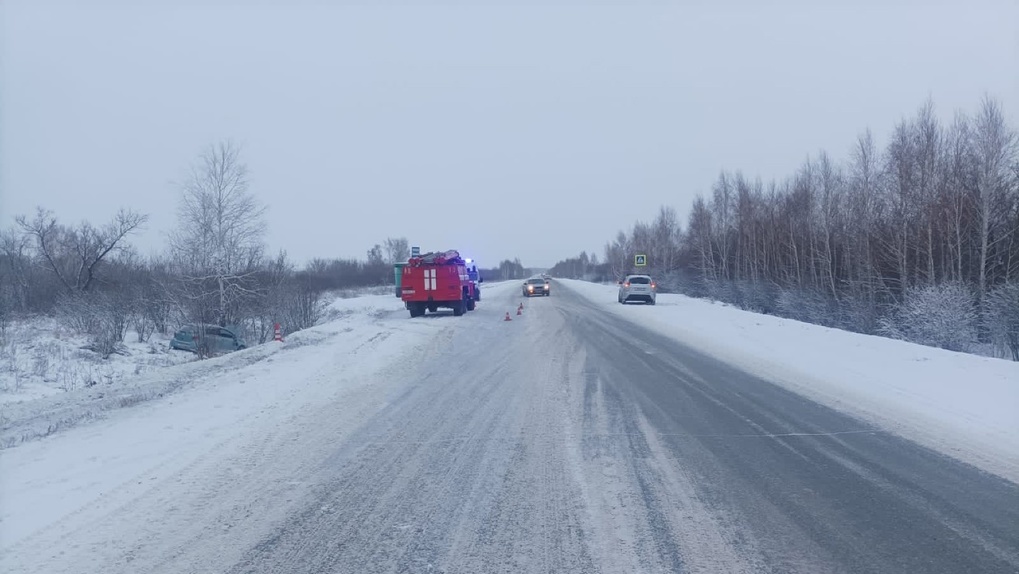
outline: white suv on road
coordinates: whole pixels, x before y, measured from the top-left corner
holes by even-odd
[[[652,278],[648,275],[629,275],[619,283],[618,302],[624,304],[629,301],[642,301],[653,306],[656,302],[656,291],[657,287]]]

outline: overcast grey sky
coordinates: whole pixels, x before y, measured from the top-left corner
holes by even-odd
[[[296,258],[364,256],[365,249],[389,236],[405,236],[426,249],[460,248],[487,265],[518,255],[526,265],[545,266],[585,249],[598,251],[617,230],[653,216],[661,203],[675,206],[684,218],[694,194],[706,192],[721,169],[741,169],[750,176],[783,177],[822,147],[842,159],[858,133],[869,126],[882,144],[892,125],[931,97],[945,119],[957,108],[974,111],[985,91],[1000,100],[1013,126],[1019,110],[1019,5],[1016,1],[898,2],[787,2],[764,7],[759,2],[530,6],[342,6],[222,3],[138,2],[84,6],[36,1],[3,0],[0,9],[0,226],[42,204],[69,222],[105,219],[123,205],[152,215],[146,231],[132,240],[143,253],[156,252],[174,221],[178,191],[173,184],[206,145],[229,137],[242,144],[254,194],[269,207],[267,244]]]

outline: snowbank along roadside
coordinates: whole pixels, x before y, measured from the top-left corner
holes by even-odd
[[[345,411],[335,413],[337,429],[351,429],[389,400],[383,382],[414,366],[414,355],[444,344],[454,329],[469,328],[474,312],[462,318],[444,317],[410,319],[402,303],[391,294],[338,300],[330,305],[331,321],[287,337],[283,344],[271,343],[214,359],[168,368],[163,378],[145,383],[146,388],[162,388],[181,379],[179,392],[106,413],[103,418],[55,435],[0,451],[0,492],[4,493],[0,513],[0,556],[30,537],[50,537],[93,523],[98,517],[133,500],[156,500],[159,494],[148,492],[168,476],[177,476],[188,467],[207,465],[226,473],[224,480],[242,480],[221,467],[229,462],[251,460],[251,449],[269,446],[248,444],[246,435],[283,437],[285,432],[297,433],[310,414],[345,403]],[[485,294],[497,298],[516,285],[490,286]],[[318,440],[336,440],[336,436],[318,428]],[[281,488],[303,488],[280,479]],[[171,501],[173,509],[187,504]]]
[[[54,319],[43,317],[15,322],[0,345],[0,449],[65,430],[82,422],[101,418],[113,410],[160,398],[192,385],[205,385],[208,378],[217,377],[263,360],[277,352],[316,342],[333,334],[335,320],[344,319],[343,329],[366,325],[365,320],[376,319],[402,308],[400,301],[390,294],[391,288],[362,289],[360,297],[353,291],[332,293],[333,300],[324,308],[324,318],[317,327],[288,336],[283,345],[272,343],[257,345],[243,351],[200,361],[191,353],[169,349],[169,336],[155,333],[143,344],[132,331],[125,339],[122,352],[101,360],[96,353],[82,349],[86,338],[71,334]]]

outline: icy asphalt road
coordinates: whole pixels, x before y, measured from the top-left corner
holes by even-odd
[[[1019,493],[1015,486],[881,432],[653,336],[630,324],[593,313],[582,299],[558,290],[553,297],[528,300],[524,315],[507,324],[495,319],[517,299],[486,302],[485,309],[467,318],[480,329],[460,332],[406,387],[406,393],[336,449],[318,494],[242,557],[232,572],[629,572],[1017,572],[1019,566]]]
[[[387,400],[353,394],[278,427],[243,438],[249,446],[226,458],[213,451],[142,500],[109,511],[106,527],[75,533],[61,549],[22,547],[19,552],[39,552],[38,572],[416,572],[474,573],[829,572],[982,573],[1019,571],[1019,490],[1015,485],[871,427],[613,317],[598,314],[585,300],[559,288],[552,297],[526,300],[524,315],[509,322],[499,320],[520,298],[506,288],[464,318],[428,316],[414,321],[453,321],[418,359],[378,381]],[[185,511],[188,521],[171,518]]]

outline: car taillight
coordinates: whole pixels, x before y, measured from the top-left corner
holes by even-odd
[[[656,288],[656,284],[652,282],[651,284],[651,288],[654,289]]]
[[[630,287],[630,283],[628,282],[626,282],[622,285],[627,288]]]

